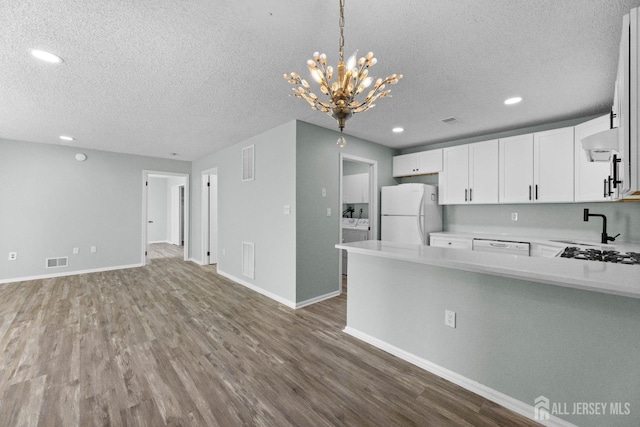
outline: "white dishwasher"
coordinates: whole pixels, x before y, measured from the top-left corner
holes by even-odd
[[[483,239],[474,239],[472,248],[474,251],[485,252],[499,253],[516,255],[529,256],[530,248],[530,244],[527,242],[519,242]]]

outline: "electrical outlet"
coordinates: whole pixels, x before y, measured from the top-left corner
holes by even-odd
[[[322,188],[322,197],[326,197],[326,188]]]
[[[448,326],[452,328],[456,328],[456,312],[448,310],[445,310],[445,325]]]
[[[79,249],[80,248],[74,247],[72,251],[73,254],[75,255],[79,254]]]
[[[8,258],[8,260],[13,261],[17,259],[17,252],[10,252]]]
[[[90,252],[93,253],[97,252],[97,250],[96,246],[91,246],[90,248]]]
[[[330,217],[331,215],[331,208],[327,208],[327,217]]]
[[[517,221],[518,219],[518,214],[517,212],[513,212],[512,214],[511,212],[511,220],[513,221]]]

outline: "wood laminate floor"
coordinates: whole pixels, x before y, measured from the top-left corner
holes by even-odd
[[[151,243],[147,245],[147,257],[150,261],[152,259],[163,258],[179,258],[184,259],[184,246],[180,246],[164,242],[159,243]]]
[[[214,265],[203,267],[174,258],[159,258],[140,268],[0,285],[0,425],[9,426],[392,426],[396,425],[441,426],[529,426],[535,424],[480,397],[343,333],[346,305],[344,296],[294,311],[217,275]]]

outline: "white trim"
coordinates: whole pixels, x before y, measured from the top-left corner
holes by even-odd
[[[217,273],[222,276],[235,282],[252,290],[261,294],[282,304],[290,308],[295,309],[296,305],[295,303],[263,289],[252,284],[220,270],[218,270]]]
[[[342,291],[338,290],[333,292],[315,297],[295,304],[295,309],[299,309],[319,302],[341,295],[341,292]]]
[[[188,262],[189,261],[192,262],[198,265],[202,266],[209,265],[205,263],[204,263],[200,260],[193,258],[189,258]]]
[[[81,270],[61,272],[59,273],[47,274],[32,276],[15,278],[5,279],[0,279],[0,284],[5,284],[26,281],[37,280],[77,275],[117,270],[133,268],[143,267],[143,264],[130,264],[132,265],[127,265],[106,267],[94,269]]]
[[[175,246],[179,246],[180,245],[176,245],[171,242],[167,240],[163,240],[159,241],[149,241],[148,244],[152,244],[163,243],[171,244]]]
[[[369,240],[378,240],[379,230],[378,185],[378,161],[362,157],[344,153],[340,153],[339,158],[339,212],[342,212],[343,202],[343,186],[344,162],[346,161],[366,164],[370,167],[368,171],[369,177]],[[339,291],[342,292],[342,273],[343,269],[342,262],[342,251],[340,251],[339,261],[338,276]],[[338,241],[342,243],[342,216],[340,216]]]
[[[148,205],[148,188],[147,184],[149,177],[180,177],[185,178],[184,203],[184,252],[183,261],[189,261],[190,228],[190,174],[188,173],[142,170],[142,186],[143,190],[142,195],[142,239],[141,264],[146,265],[147,258],[145,255],[147,243]]]
[[[431,362],[356,329],[348,326],[342,331],[348,334],[410,363],[434,374],[483,397],[525,417],[533,420],[545,426],[570,427],[578,427],[551,414],[549,420],[534,420],[534,407],[468,378],[455,372]]]

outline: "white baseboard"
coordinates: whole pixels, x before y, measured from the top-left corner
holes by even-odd
[[[295,308],[297,309],[323,301],[340,295],[342,291],[338,290],[333,292],[315,297],[301,302],[296,303]]]
[[[545,426],[562,427],[578,427],[573,424],[561,419],[554,415],[550,415],[549,420],[534,420],[534,407],[461,375],[455,372],[431,362],[374,337],[348,326],[343,331],[348,334],[421,368],[449,381],[523,416],[533,420]]]
[[[263,295],[295,310],[296,306],[295,303],[263,289],[243,280],[224,272],[225,271],[218,270],[217,273],[222,276]]]
[[[173,243],[167,240],[161,240],[157,241],[149,241],[148,244],[155,244],[162,243],[173,244]]]
[[[70,276],[91,273],[101,272],[124,269],[142,267],[145,265],[143,264],[130,264],[132,265],[127,265],[106,267],[94,269],[80,270],[60,272],[56,273],[39,275],[24,277],[5,279],[0,279],[0,284],[12,283],[25,281],[36,280],[60,277]]]
[[[200,260],[193,258],[189,258],[188,261],[195,263],[195,264],[203,266],[208,264],[206,264]]]

